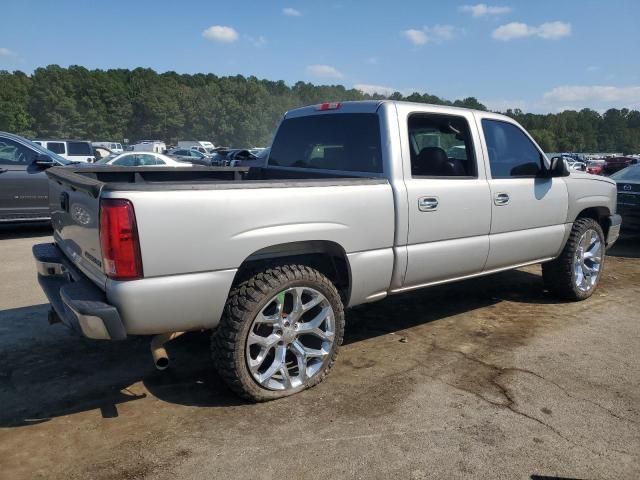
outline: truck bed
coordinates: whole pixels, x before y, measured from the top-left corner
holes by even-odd
[[[294,171],[274,168],[252,167],[195,167],[189,168],[151,167],[54,167],[47,171],[49,178],[61,185],[66,184],[78,190],[83,190],[97,198],[101,191],[154,191],[252,188],[320,186],[387,183],[387,179],[376,177],[365,177],[343,174],[336,174],[320,171]]]

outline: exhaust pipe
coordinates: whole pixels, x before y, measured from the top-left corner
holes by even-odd
[[[168,355],[164,346],[164,344],[184,334],[186,332],[173,332],[171,333],[160,334],[152,337],[150,345],[151,351],[155,366],[159,370],[164,370],[168,368],[170,363]]]

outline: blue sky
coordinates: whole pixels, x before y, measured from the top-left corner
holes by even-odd
[[[37,67],[55,63],[64,66],[76,64],[89,68],[150,67],[158,71],[174,70],[181,73],[210,72],[219,75],[251,75],[294,84],[298,79],[324,85],[337,83],[370,91],[428,92],[450,100],[473,95],[493,109],[520,108],[526,111],[543,112],[589,107],[601,110],[611,107],[640,108],[640,0],[511,0],[494,2],[409,0],[393,2],[373,0],[367,1],[190,1],[112,0],[108,2],[1,0],[0,69],[32,71]]]

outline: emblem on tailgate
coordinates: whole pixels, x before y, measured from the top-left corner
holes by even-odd
[[[84,252],[84,256],[99,267],[101,268],[102,267],[102,263],[96,258],[94,256],[87,252]]]
[[[91,221],[91,215],[82,205],[78,204],[71,205],[70,213],[73,220],[77,223],[81,225],[88,225]]]

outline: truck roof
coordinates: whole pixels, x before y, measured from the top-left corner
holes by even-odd
[[[401,101],[384,99],[385,100],[367,100],[355,101],[333,102],[328,103],[328,105],[335,105],[339,103],[339,108],[327,108],[326,113],[338,111],[342,113],[375,113],[384,103],[393,104],[411,105],[422,108],[427,107],[436,111],[454,111],[477,112],[495,118],[503,118],[513,122],[508,116],[496,113],[462,107],[414,102]],[[285,118],[289,118],[307,115],[319,112],[320,104],[310,105],[290,110],[285,114]]]

